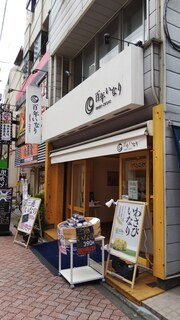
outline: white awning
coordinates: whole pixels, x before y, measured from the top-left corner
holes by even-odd
[[[69,148],[65,148],[57,151],[55,151],[50,154],[52,164],[65,162],[83,159],[85,159],[103,156],[111,155],[140,150],[147,149],[147,126],[139,129],[130,131],[98,140],[76,146],[70,146]]]

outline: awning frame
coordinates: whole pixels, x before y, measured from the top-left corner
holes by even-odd
[[[54,150],[50,152],[51,163],[53,164],[71,161],[102,156],[110,155],[139,150],[146,149],[147,147],[147,135],[153,133],[149,128],[151,127],[149,122],[138,124],[135,131],[135,126],[109,134],[87,141],[77,144],[58,149],[59,150]]]

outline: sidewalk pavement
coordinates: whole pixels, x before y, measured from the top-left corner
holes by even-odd
[[[147,308],[161,319],[174,320],[180,320],[180,286],[175,287],[175,288],[168,290],[161,294],[152,298],[150,298],[144,301],[143,306]]]
[[[180,300],[180,292],[179,287],[168,291],[160,295],[145,301],[142,307],[133,304],[105,283],[90,282],[77,285],[74,289],[70,289],[69,285],[63,277],[53,276],[50,272],[39,260],[32,252],[29,248],[25,248],[18,244],[13,243],[14,236],[0,236],[0,319],[3,320],[36,320],[53,320],[57,319],[78,320],[104,320],[111,319],[113,320],[146,319],[150,320],[155,319],[163,319],[180,320],[179,304]],[[10,229],[14,235],[16,230],[12,225]]]

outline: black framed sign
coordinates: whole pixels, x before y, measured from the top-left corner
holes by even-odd
[[[11,216],[12,198],[12,188],[1,188],[0,191],[0,235],[11,234],[10,230],[9,229]]]
[[[81,255],[88,254],[96,250],[96,247],[94,237],[94,233],[93,226],[83,226],[81,227],[77,227],[76,229],[77,247],[77,251],[78,255]]]
[[[0,168],[0,188],[7,188],[8,184],[8,169]]]

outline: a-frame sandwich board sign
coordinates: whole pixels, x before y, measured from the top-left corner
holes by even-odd
[[[135,281],[136,276],[137,266],[137,262],[139,254],[140,247],[144,220],[146,205],[148,205],[144,202],[125,200],[118,200],[115,211],[111,233],[108,251],[108,256],[106,266],[106,272],[130,284],[133,289]],[[118,257],[122,260],[131,264],[134,265],[134,269],[132,279],[132,281],[127,279],[120,275],[115,272],[109,270],[109,265],[110,255]]]
[[[38,226],[36,226],[36,229],[39,230],[40,236],[42,239],[42,230],[41,225],[40,216],[38,212],[41,203],[41,199],[39,198],[35,198],[31,197],[29,198],[28,198],[26,203],[23,209],[22,215],[21,215],[19,223],[17,227],[17,230],[14,238],[14,242],[26,247],[27,248],[29,244],[29,243],[33,230],[34,229],[36,220],[38,220]],[[17,239],[19,232],[23,233],[28,236],[27,239],[26,243],[23,242]]]

